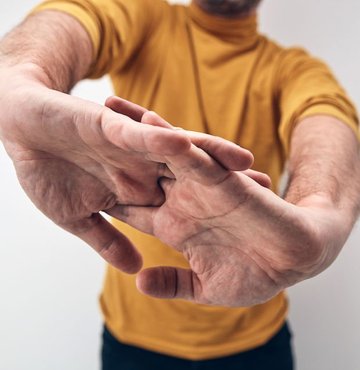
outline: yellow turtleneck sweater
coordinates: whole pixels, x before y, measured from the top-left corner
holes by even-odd
[[[327,67],[300,49],[284,49],[257,33],[256,17],[229,19],[209,15],[196,6],[172,6],[160,0],[49,0],[34,10],[55,9],[69,13],[79,20],[88,32],[93,42],[96,60],[90,76],[94,78],[110,73],[116,94],[157,112],[172,124],[191,130],[207,132],[231,140],[252,151],[255,157],[255,169],[270,174],[275,190],[288,153],[291,131],[298,118],[316,114],[331,114],[355,129],[357,122],[355,110]],[[124,274],[109,266],[101,299],[101,305],[107,327],[120,341],[158,352],[189,359],[209,359],[251,349],[264,343],[275,334],[284,323],[287,310],[287,300],[282,293],[264,304],[249,308],[211,307],[177,300],[159,300],[142,295],[136,289],[134,276]],[[188,266],[183,256],[155,239],[114,221],[131,239],[143,255],[145,267],[160,265]]]

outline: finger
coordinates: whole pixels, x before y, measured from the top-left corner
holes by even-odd
[[[184,178],[192,180],[204,185],[215,185],[225,180],[226,177],[229,176],[230,172],[222,167],[221,165],[205,152],[197,147],[192,145],[189,151],[183,154],[171,156],[166,156],[166,163],[171,172],[175,175],[176,179],[184,179]]]
[[[125,115],[132,119],[136,121],[142,121],[145,115],[145,120],[143,123],[148,123],[154,126],[162,127],[167,128],[171,128],[173,127],[159,116],[153,112],[149,112],[144,108],[136,104],[116,96],[112,96],[106,99],[105,106],[111,109],[115,112]],[[165,165],[161,174],[162,176],[174,179],[175,177],[169,169]],[[159,155],[158,156],[154,155],[154,158],[157,157],[157,161],[162,162]],[[151,154],[147,158],[152,159]]]
[[[147,111],[142,117],[141,122],[155,126],[162,127],[171,128],[175,129],[171,124],[166,121],[161,117],[159,115],[152,111]]]
[[[172,156],[160,157],[155,156],[149,157],[153,160],[166,163],[171,172],[174,174],[176,178],[183,177],[187,177],[206,185],[216,183],[220,181],[225,177],[227,172],[210,156],[205,152],[194,145],[192,145],[190,150],[185,153]],[[142,122],[153,124],[157,122],[161,124],[167,124],[164,120],[154,112],[146,112],[142,118]],[[179,132],[185,132],[185,130],[175,130]]]
[[[206,152],[228,170],[241,171],[249,169],[253,165],[254,158],[251,152],[234,143],[219,137],[197,132],[187,131],[187,133],[190,138],[192,143]]]
[[[103,113],[101,125],[104,135],[111,143],[124,150],[145,153],[151,153],[165,155],[174,155],[188,151],[191,144],[190,140],[184,131],[174,130],[169,130],[165,128],[139,124],[128,117],[114,112],[107,108]]]
[[[249,169],[253,165],[254,158],[251,152],[229,141],[219,137],[202,133],[190,131],[185,131],[190,138],[192,143],[206,152],[217,161],[225,168],[229,170],[240,171]],[[143,116],[141,122],[157,126],[175,128],[167,122],[161,117],[154,112],[148,111]]]
[[[105,106],[113,110],[113,111],[127,116],[133,120],[140,122],[145,112],[148,110],[136,104],[116,96],[112,96],[106,99]]]
[[[271,188],[272,184],[271,178],[267,175],[267,174],[250,169],[246,170],[241,172],[246,175],[255,181],[262,186],[267,188]]]
[[[150,111],[147,111],[142,117],[141,122],[147,124],[149,124],[155,126],[173,129],[174,127],[154,112]],[[175,179],[175,176],[170,170],[167,166],[164,166],[162,176],[172,179]],[[159,162],[164,163],[164,158],[160,156],[155,156],[157,155],[151,156],[151,154],[148,158],[155,161]]]
[[[175,298],[193,301],[196,296],[196,291],[199,291],[200,282],[192,270],[170,267],[156,267],[143,270],[137,275],[136,284],[139,291],[145,294],[156,298],[169,299]]]
[[[150,112],[145,108],[132,102],[128,101],[117,96],[111,96],[105,101],[105,106],[111,109],[115,112],[125,115],[132,119],[136,121],[141,122],[144,116],[150,113],[150,118],[148,116],[143,123],[150,124],[154,126],[169,128],[172,128],[172,126],[158,115],[153,112]],[[151,116],[154,116],[153,119]]]
[[[178,153],[174,155],[147,154],[146,158],[154,162],[163,163],[167,165],[168,171],[165,166],[162,175],[162,176],[174,179],[186,178],[191,179],[205,185],[214,185],[224,180],[226,176],[228,176],[229,172],[208,154],[194,145],[191,145],[191,148],[185,153]]]
[[[154,207],[128,206],[121,205],[117,205],[108,210],[104,211],[109,215],[119,220],[124,222],[133,227],[145,233],[153,235],[154,231],[153,221],[156,214],[158,208]]]
[[[118,269],[128,273],[135,273],[139,271],[142,265],[142,258],[133,245],[127,238],[99,214],[95,214],[87,219],[82,221],[76,225],[66,228],[71,232],[79,237],[93,248],[107,262]]]

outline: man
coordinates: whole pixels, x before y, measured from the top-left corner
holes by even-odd
[[[161,1],[136,0],[112,2],[79,1],[48,1],[2,42],[0,85],[11,91],[0,96],[5,113],[1,123],[1,136],[6,148],[13,159],[22,185],[40,209],[61,226],[81,237],[102,254],[115,267],[109,267],[101,302],[107,328],[104,335],[103,361],[105,369],[227,368],[232,369],[292,368],[289,333],[284,325],[287,304],[281,289],[319,273],[336,258],[359,212],[359,177],[358,145],[354,133],[357,117],[353,107],[326,67],[300,50],[284,50],[257,33],[255,12],[258,1],[195,1],[188,7],[171,6]],[[255,153],[255,169],[271,174],[274,190],[286,159],[289,155],[290,181],[285,202],[236,170],[245,170],[250,165],[247,153],[221,142],[191,134],[192,147],[183,131],[169,129],[169,125],[158,116],[113,98],[106,103],[114,112],[57,92],[68,92],[77,81],[87,75],[98,77],[106,73],[111,74],[117,94],[159,113],[169,122],[187,129],[215,134],[240,144]],[[137,272],[142,262],[131,243],[99,216],[101,210],[163,240],[177,251],[124,225],[117,225],[141,251],[145,267],[170,266],[145,270],[138,275],[137,285],[144,293],[163,298],[181,298],[219,306],[213,307],[175,300],[156,300],[140,294],[135,288],[135,278],[117,271]],[[155,180],[166,177],[159,189]],[[149,125],[136,125],[131,118]]]

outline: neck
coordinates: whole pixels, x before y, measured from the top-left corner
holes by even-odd
[[[225,0],[193,0],[201,9],[211,14],[227,18],[244,18],[256,14],[257,6],[260,0],[247,1],[238,1],[240,2]]]

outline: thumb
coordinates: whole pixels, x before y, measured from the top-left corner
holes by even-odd
[[[138,290],[143,293],[156,298],[167,299],[183,299],[191,301],[195,301],[196,291],[200,290],[201,283],[193,271],[189,269],[176,268],[172,267],[167,267],[157,267],[145,269],[138,274],[136,282]]]
[[[121,233],[103,217],[98,213],[92,215],[90,218],[78,221],[75,225],[60,225],[66,230],[72,233],[80,238],[94,249],[105,261],[121,271],[128,273],[135,273],[141,269],[143,259],[132,243],[125,235]]]

